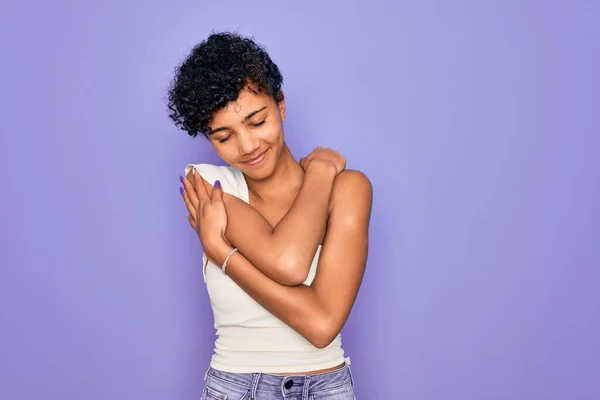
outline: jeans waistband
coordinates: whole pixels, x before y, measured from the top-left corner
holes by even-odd
[[[232,373],[217,370],[213,368],[209,368],[206,374],[207,383],[212,378],[228,384],[232,384],[241,387],[245,388],[254,393],[260,391],[284,393],[288,395],[296,393],[309,392],[316,392],[330,389],[334,387],[350,384],[354,385],[349,359],[346,359],[344,366],[338,369],[332,371],[310,375],[291,375],[287,376],[262,373]]]

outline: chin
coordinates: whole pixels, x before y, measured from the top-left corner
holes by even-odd
[[[271,169],[267,169],[256,171],[258,170],[247,169],[249,170],[242,171],[243,173],[252,179],[256,181],[264,180],[270,177],[271,176],[273,171]]]
[[[256,181],[264,180],[268,178],[273,175],[275,168],[276,167],[269,162],[269,163],[259,166],[255,166],[243,165],[244,169],[240,168],[241,171],[250,178]]]

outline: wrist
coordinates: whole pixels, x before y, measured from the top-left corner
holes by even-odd
[[[313,174],[317,175],[324,177],[331,178],[332,181],[337,174],[336,168],[333,164],[329,162],[325,162],[317,160],[314,160],[308,165],[305,174]]]
[[[206,244],[205,252],[210,257],[217,266],[222,267],[222,266],[230,252],[233,250],[233,246],[227,243],[223,240],[216,240]]]

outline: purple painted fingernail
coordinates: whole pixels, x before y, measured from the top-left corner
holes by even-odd
[[[214,187],[218,189],[221,188],[221,185],[219,180],[216,180],[214,184]]]
[[[183,195],[184,193],[184,189],[180,187],[179,190],[180,190],[180,194]]]
[[[180,175],[180,179],[181,183],[184,183],[184,179],[183,176]]]

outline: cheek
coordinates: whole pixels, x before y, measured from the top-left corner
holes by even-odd
[[[273,124],[266,128],[263,134],[263,139],[268,142],[271,143],[276,143],[280,141],[282,134],[282,129],[281,124],[277,123],[273,123]]]
[[[237,152],[236,154],[234,147],[233,149],[233,146],[224,146],[220,145],[222,146],[213,146],[218,156],[226,162],[231,164],[231,163],[235,162]]]

